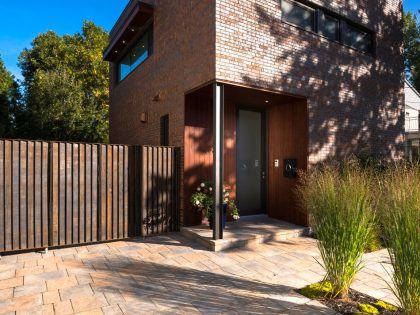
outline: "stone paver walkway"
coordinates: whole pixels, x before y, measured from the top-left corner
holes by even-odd
[[[217,253],[206,251],[199,245],[178,234],[141,240],[124,241],[52,250],[47,253],[27,253],[2,257],[0,264],[0,314],[139,314],[335,314],[333,311],[298,294],[293,290],[322,279],[323,271],[314,259],[319,256],[314,239],[298,238],[287,241],[261,244],[252,249],[237,249]],[[363,290],[383,291],[374,273],[382,272],[379,263],[388,259],[383,252],[371,254],[372,261],[354,284]]]

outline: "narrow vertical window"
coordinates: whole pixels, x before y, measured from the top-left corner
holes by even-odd
[[[160,145],[163,146],[169,146],[169,115],[165,115],[161,117],[160,122]]]

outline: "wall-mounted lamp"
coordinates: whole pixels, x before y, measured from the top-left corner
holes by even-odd
[[[148,116],[146,112],[142,112],[140,115],[140,119],[141,123],[147,123],[148,121]]]
[[[163,94],[164,93],[160,92],[158,94],[154,96],[152,100],[154,101],[152,102],[158,102],[163,101],[164,97],[163,98]]]

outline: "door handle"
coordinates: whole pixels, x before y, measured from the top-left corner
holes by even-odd
[[[261,174],[262,176],[262,180],[265,180],[265,173],[263,170]]]

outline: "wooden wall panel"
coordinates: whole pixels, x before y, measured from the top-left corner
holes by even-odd
[[[307,170],[308,126],[308,121],[306,100],[298,102],[269,107],[268,120],[268,128],[269,132],[268,139],[268,214],[272,217],[283,220],[302,225],[307,225],[307,218],[305,214],[300,211],[293,191],[298,180],[294,178],[287,178],[283,176],[283,163],[284,159],[297,158],[297,165],[298,169]],[[274,159],[280,159],[280,167],[275,169],[274,165]]]
[[[201,215],[190,203],[190,198],[202,180],[212,180],[213,174],[212,166],[213,162],[212,111],[212,99],[207,95],[193,94],[186,97],[184,140],[184,225],[195,225],[200,224],[202,220]],[[225,102],[225,161],[224,166],[225,178],[225,182],[231,187],[233,196],[235,198],[236,186],[236,105],[232,102]]]

